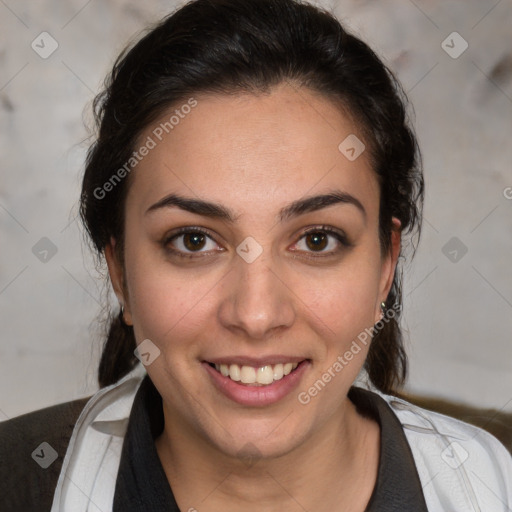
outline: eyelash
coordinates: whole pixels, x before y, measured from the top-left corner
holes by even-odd
[[[169,244],[175,239],[184,234],[189,234],[196,233],[201,234],[213,240],[214,242],[214,238],[210,232],[198,227],[183,227],[165,237],[164,238],[161,243],[166,251],[179,258],[192,259],[203,257],[204,252],[194,252],[186,253],[175,249]],[[349,241],[344,233],[327,226],[319,226],[310,228],[303,232],[298,241],[313,233],[323,233],[334,237],[343,247],[348,248],[354,246]],[[314,256],[307,256],[307,258],[313,259],[329,257],[338,253],[342,249],[336,249],[336,250],[318,254]],[[315,254],[313,250],[312,254]]]

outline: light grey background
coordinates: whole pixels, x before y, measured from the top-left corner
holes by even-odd
[[[510,0],[422,1],[403,0],[363,1],[314,2],[329,8],[366,40],[398,74],[415,108],[417,130],[424,156],[427,191],[423,238],[415,260],[405,277],[405,321],[411,365],[409,390],[512,411],[512,142],[512,55],[511,48],[512,4]],[[144,26],[172,10],[176,3],[153,0],[142,2],[126,0],[21,1],[0,0],[0,171],[0,419],[93,393],[96,388],[96,370],[100,347],[94,320],[105,296],[101,279],[81,239],[76,213],[87,135],[81,113],[90,122],[90,103],[117,54]],[[42,263],[31,249],[45,236],[57,247],[57,253]],[[40,52],[49,50],[51,41],[41,32],[46,31],[58,42],[57,50],[44,60],[30,47],[34,39]],[[456,31],[470,46],[456,59],[442,48],[442,42],[452,54],[462,49],[463,40],[449,34]]]

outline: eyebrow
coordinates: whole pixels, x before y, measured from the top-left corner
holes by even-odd
[[[240,216],[235,214],[232,210],[220,204],[202,200],[181,196],[177,194],[169,194],[148,208],[146,214],[162,209],[174,207],[199,215],[225,221],[232,224],[236,222]],[[337,204],[349,204],[355,206],[362,214],[365,220],[367,215],[366,211],[361,202],[355,197],[345,192],[339,191],[334,191],[330,193],[307,197],[293,202],[287,206],[281,209],[278,215],[279,221],[282,222],[301,215],[319,210]]]

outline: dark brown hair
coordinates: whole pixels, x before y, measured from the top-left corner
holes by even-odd
[[[141,132],[167,108],[200,92],[227,94],[264,92],[285,81],[317,91],[347,109],[357,121],[368,144],[373,169],[379,181],[381,194],[379,228],[381,246],[384,253],[390,249],[393,216],[401,220],[403,248],[406,237],[414,250],[420,235],[424,187],[420,152],[406,113],[407,101],[404,92],[392,73],[366,44],[345,30],[333,15],[309,4],[293,0],[194,0],[162,20],[133,46],[122,51],[106,81],[104,90],[94,99],[94,110],[98,133],[88,152],[81,196],[80,214],[90,238],[100,258],[111,237],[117,240],[121,259],[124,230],[124,205],[129,179],[120,180],[106,192],[104,186],[129,161]],[[397,313],[374,334],[365,365],[371,380],[380,391],[391,393],[404,383],[407,371],[407,361],[399,322],[401,301],[401,261],[386,303]],[[118,315],[109,319],[108,330],[99,368],[99,382],[101,387],[114,383],[132,369],[137,362],[133,352],[136,346],[132,327],[126,326]]]

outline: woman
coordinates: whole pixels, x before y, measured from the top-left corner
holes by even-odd
[[[420,232],[423,184],[419,149],[406,117],[405,97],[394,77],[367,46],[349,33],[328,13],[293,0],[196,0],[179,9],[119,57],[104,91],[95,102],[99,134],[88,155],[81,198],[81,215],[96,252],[105,258],[120,310],[111,323],[99,368],[100,391],[89,400],[65,404],[2,424],[3,445],[15,446],[19,468],[5,475],[4,483],[15,475],[17,485],[5,485],[2,510],[101,511],[170,510],[425,511],[509,510],[512,505],[512,460],[502,444],[480,429],[419,408],[394,396],[406,378],[407,365],[399,325],[401,306],[401,274],[397,264],[407,241],[415,243]],[[367,374],[368,386],[354,386],[356,379]],[[20,464],[19,449],[23,444],[30,451]]]

